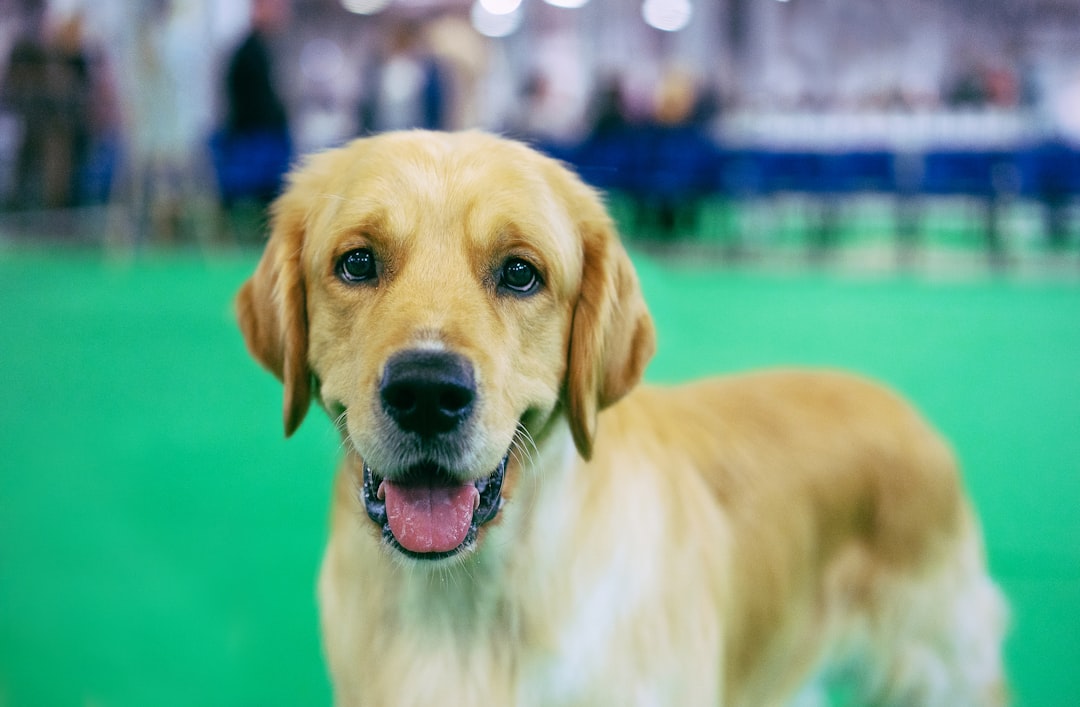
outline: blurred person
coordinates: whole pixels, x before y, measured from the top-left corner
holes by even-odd
[[[705,89],[694,75],[681,67],[669,67],[664,73],[657,88],[653,116],[649,130],[649,147],[654,165],[648,172],[648,180],[642,189],[642,221],[656,229],[662,237],[671,237],[695,230],[702,199],[713,187],[717,148],[709,132],[709,127],[717,113],[717,102],[714,95]]]
[[[980,74],[976,71],[969,71],[960,75],[948,89],[946,93],[946,103],[951,108],[972,108],[985,106],[987,99],[987,93]]]
[[[45,5],[43,0],[26,0],[23,10],[23,25],[9,55],[7,69],[0,87],[0,106],[15,116],[21,134],[16,155],[14,189],[9,206],[16,209],[38,206],[43,202],[44,156],[47,140],[46,117],[49,113],[48,72],[48,54],[44,40]]]
[[[634,191],[635,175],[641,171],[638,167],[644,154],[644,146],[639,139],[642,133],[628,115],[621,76],[614,75],[603,78],[599,81],[587,113],[590,123],[586,137],[573,151],[573,160],[582,176],[591,184],[601,189],[628,192]],[[547,92],[546,77],[542,74],[537,74],[528,88],[531,93],[539,91]]]
[[[987,99],[992,106],[1000,108],[1015,108],[1020,104],[1021,96],[1021,87],[1020,80],[1016,72],[1007,66],[989,66],[984,69],[984,76],[983,80],[986,87]]]
[[[92,59],[84,45],[82,17],[76,13],[51,29],[45,25],[45,3],[31,0],[24,7],[28,20],[22,36],[14,45],[0,96],[4,105],[16,115],[21,124],[22,138],[16,162],[16,187],[11,206],[15,208],[60,208],[78,205],[82,202],[80,184],[91,140]]]
[[[691,125],[695,117],[695,109],[698,102],[698,86],[693,76],[688,72],[678,68],[669,68],[662,77],[656,92],[655,112],[654,117],[658,124],[668,126]]]
[[[947,93],[947,103],[954,108],[1015,108],[1021,104],[1021,84],[1017,73],[1005,65],[993,65],[983,61],[976,68],[961,75]]]
[[[412,21],[404,21],[394,27],[390,33],[386,45],[366,77],[364,94],[360,106],[360,131],[371,133],[413,128],[442,129],[446,127],[447,81],[441,66],[426,44],[422,26]]]
[[[83,205],[82,181],[93,137],[92,128],[93,81],[94,59],[85,44],[83,16],[77,13],[62,22],[51,37],[50,46],[51,59],[48,80],[53,103],[49,124],[49,135],[45,156],[46,161],[45,202],[46,207],[66,207]]]
[[[546,147],[557,142],[550,130],[551,126],[548,114],[543,108],[551,102],[552,87],[549,79],[542,71],[531,71],[523,80],[517,90],[514,108],[507,120],[508,132],[518,138],[534,144]]]
[[[442,124],[445,129],[452,130],[495,124],[491,117],[491,111],[482,94],[496,67],[505,68],[506,61],[493,61],[491,54],[495,48],[487,43],[467,19],[453,14],[445,14],[429,22],[426,28],[425,35],[429,48],[439,67],[444,89],[443,112]]]
[[[621,133],[630,127],[630,120],[626,109],[621,80],[619,77],[610,77],[600,82],[591,111],[592,115],[592,136],[601,136]]]
[[[225,81],[227,112],[225,129],[214,140],[214,155],[223,204],[228,212],[243,201],[253,202],[260,209],[269,204],[278,193],[293,156],[293,147],[286,108],[279,92],[273,65],[272,39],[286,28],[291,17],[290,0],[253,0],[251,8],[251,29],[232,55],[228,63]]]
[[[138,7],[132,51],[135,60],[129,71],[130,151],[130,196],[138,233],[148,233],[160,240],[171,241],[176,239],[199,198],[198,172],[205,165],[198,159],[200,151],[196,148],[204,138],[209,116],[208,99],[198,100],[206,68],[206,47],[200,36],[200,29],[189,11],[185,13],[184,5],[173,0],[144,0]]]

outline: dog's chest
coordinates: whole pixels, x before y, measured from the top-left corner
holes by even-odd
[[[367,675],[363,681],[364,704],[425,705],[514,705],[518,707],[536,707],[607,704],[636,705],[666,705],[680,689],[671,665],[662,665],[663,661],[643,661],[642,636],[635,636],[627,621],[627,604],[638,605],[634,584],[615,574],[589,585],[587,590],[574,592],[573,601],[554,602],[540,593],[525,592],[513,598],[494,596],[478,597],[476,585],[464,592],[467,583],[450,582],[433,596],[429,585],[425,604],[413,603],[421,595],[406,591],[399,597],[403,602],[400,620],[353,634],[377,639],[367,645],[375,660],[359,662]]]

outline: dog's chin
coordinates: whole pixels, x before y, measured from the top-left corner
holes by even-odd
[[[509,451],[487,477],[463,483],[436,464],[419,464],[392,480],[385,478],[365,462],[363,468],[362,499],[368,516],[380,529],[385,543],[401,556],[420,561],[435,561],[459,557],[475,549],[481,528],[497,516],[503,503],[502,488],[509,459]]]

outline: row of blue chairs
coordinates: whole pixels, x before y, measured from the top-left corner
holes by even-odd
[[[1051,141],[1009,149],[930,149],[924,152],[905,152],[881,149],[821,150],[795,150],[722,147],[695,128],[629,127],[593,136],[578,146],[555,150],[555,155],[572,164],[587,182],[603,190],[624,194],[640,205],[639,214],[649,215],[649,209],[662,214],[692,213],[705,197],[716,196],[746,200],[788,193],[812,196],[818,208],[810,226],[811,248],[819,253],[835,243],[840,222],[840,207],[845,197],[868,193],[894,195],[898,204],[897,239],[905,250],[917,239],[924,197],[969,196],[982,205],[979,221],[990,257],[997,263],[1003,258],[1004,244],[998,209],[1007,199],[1021,197],[1038,200],[1046,206],[1047,237],[1053,245],[1064,245],[1069,237],[1068,206],[1080,193],[1080,150],[1077,146]],[[674,233],[679,220],[668,217],[668,231]]]
[[[894,192],[903,194],[962,195],[985,197],[1021,195],[1038,199],[1080,195],[1080,148],[1058,142],[995,150],[933,149],[918,154],[886,150],[785,150],[740,148],[724,149],[698,130],[674,128],[628,128],[594,137],[573,148],[563,148],[559,156],[573,164],[586,181],[600,188],[642,196],[690,197],[717,192],[734,196],[750,196],[789,192],[812,194],[846,194],[864,192]]]

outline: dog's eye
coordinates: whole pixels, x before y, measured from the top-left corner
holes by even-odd
[[[499,285],[517,294],[532,294],[541,284],[539,276],[534,266],[521,258],[511,258],[502,266]]]
[[[373,279],[376,275],[376,263],[374,255],[370,249],[364,248],[350,251],[341,256],[337,264],[337,273],[340,279],[349,283],[361,282]]]

